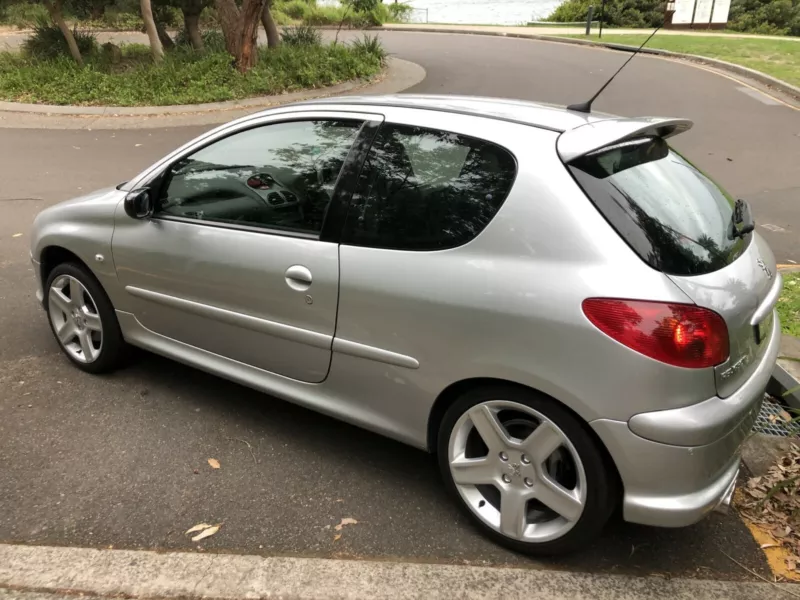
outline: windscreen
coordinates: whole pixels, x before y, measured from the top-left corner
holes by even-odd
[[[734,225],[734,200],[698,169],[670,147],[663,139],[654,137],[631,140],[591,153],[572,162],[568,166],[576,180],[601,213],[633,249],[651,266],[669,274],[680,275],[704,274],[718,270],[734,261],[745,250],[751,234],[740,235]]]

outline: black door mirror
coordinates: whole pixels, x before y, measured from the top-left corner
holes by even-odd
[[[152,216],[154,209],[154,205],[151,193],[149,189],[144,188],[130,191],[126,196],[124,202],[124,208],[127,215],[136,219],[143,219]]]

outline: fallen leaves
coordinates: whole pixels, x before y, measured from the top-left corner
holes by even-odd
[[[220,463],[217,459],[213,458],[209,458],[207,461],[209,465],[212,469],[220,469],[221,467]]]
[[[800,577],[800,447],[792,443],[787,453],[780,457],[764,476],[751,478],[743,488],[738,503],[740,511],[744,517],[770,535],[775,543],[767,542],[761,544],[761,549],[782,548],[786,568]],[[788,415],[780,417],[785,420]]]
[[[222,523],[214,525],[210,525],[206,523],[201,523],[194,526],[185,532],[186,536],[192,533],[200,532],[190,539],[194,542],[196,542],[214,535],[220,530]]]
[[[345,525],[353,525],[358,523],[358,521],[352,518],[348,517],[341,519],[340,523],[333,528],[337,531],[341,531]]]

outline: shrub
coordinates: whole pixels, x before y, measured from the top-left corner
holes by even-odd
[[[291,0],[289,1],[273,5],[273,10],[276,8],[291,18],[297,20],[302,20],[309,11],[311,5],[304,0]]]
[[[731,5],[728,27],[734,30],[755,33],[800,36],[800,0],[734,0]]]
[[[285,45],[271,49],[260,47],[258,64],[245,75],[231,67],[231,57],[225,52],[196,52],[180,47],[166,54],[162,62],[154,64],[148,45],[125,45],[121,47],[121,60],[117,65],[106,59],[99,52],[87,58],[85,68],[80,68],[69,58],[63,57],[47,60],[33,60],[20,53],[0,52],[0,99],[42,103],[63,104],[130,106],[145,105],[167,105],[222,101],[332,85],[353,79],[373,76],[380,71],[380,61],[375,55],[355,51],[349,44],[296,46]]]
[[[641,28],[652,28],[663,24],[664,6],[662,0],[606,0],[603,22],[610,26]],[[565,0],[545,20],[555,22],[584,22],[587,18],[589,5],[595,5],[594,19],[600,19],[599,3],[595,0]]]
[[[378,36],[369,36],[365,34],[363,37],[352,42],[351,46],[354,51],[362,54],[372,56],[378,59],[381,65],[385,65],[388,54]]]
[[[301,25],[294,27],[289,27],[283,30],[281,34],[281,39],[283,43],[289,46],[317,46],[322,44],[322,37],[319,31],[308,25]]]
[[[45,7],[38,3],[32,3],[24,2],[22,3],[10,4],[0,11],[0,20],[5,23],[22,29],[33,28],[39,21],[49,19],[49,15]]]
[[[393,2],[385,6],[388,10],[389,16],[389,21],[404,23],[409,20],[414,9],[412,5],[402,2]]]
[[[23,51],[26,55],[38,59],[50,59],[62,56],[70,56],[68,44],[59,28],[45,20],[40,20],[34,25],[33,32],[25,41],[22,46]],[[83,32],[73,28],[73,34],[81,55],[89,55],[95,50],[97,45],[95,36],[88,32]]]
[[[213,29],[202,31],[201,34],[205,51],[210,52],[225,52],[226,50],[224,35],[221,31]],[[185,30],[182,30],[176,35],[175,42],[177,46],[190,46],[191,44],[187,34]]]

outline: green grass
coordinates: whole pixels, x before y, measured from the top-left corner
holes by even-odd
[[[800,85],[800,40],[780,40],[770,39],[691,36],[671,35],[660,36],[656,34],[647,47],[720,59],[760,71],[795,85]],[[648,36],[636,34],[632,35],[617,34],[603,36],[601,42],[617,43],[636,46],[640,45]],[[567,37],[597,41],[597,36],[572,35]]]
[[[258,65],[244,76],[231,67],[231,56],[223,52],[197,53],[181,47],[169,53],[160,65],[153,64],[147,45],[123,45],[123,60],[119,64],[111,65],[99,53],[88,58],[86,66],[81,69],[68,57],[39,61],[18,53],[0,52],[0,99],[20,102],[53,104],[135,106],[189,104],[232,100],[326,86],[360,78],[368,78],[379,73],[382,67],[381,57],[343,44],[306,47],[282,46],[276,49],[260,48]]]
[[[784,288],[777,305],[777,309],[781,322],[782,333],[796,337],[800,337],[800,272],[784,273]]]

